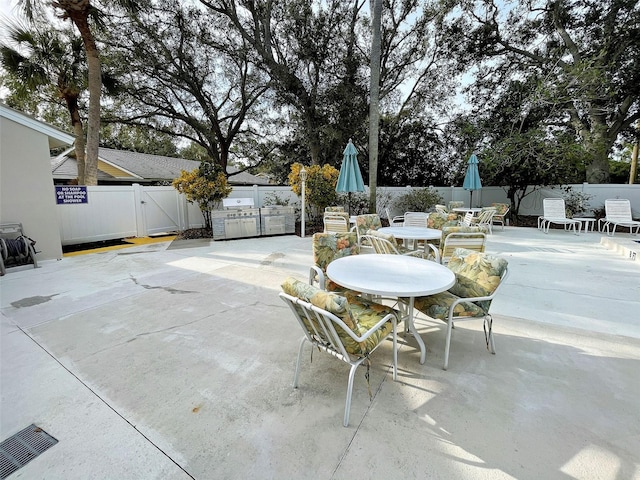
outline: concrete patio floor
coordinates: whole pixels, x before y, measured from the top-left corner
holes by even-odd
[[[510,275],[492,307],[497,355],[487,353],[481,322],[463,322],[454,330],[449,370],[442,371],[445,325],[424,318],[415,322],[429,349],[426,363],[421,366],[413,337],[401,336],[398,382],[390,374],[391,345],[389,341],[372,356],[371,383],[373,398],[370,402],[362,368],[356,374],[349,428],[342,427],[348,367],[324,354],[307,352],[302,366],[299,390],[291,387],[301,330],[278,295],[280,282],[289,274],[306,281],[311,260],[311,239],[288,236],[213,242],[201,240],[166,242],[42,263],[40,268],[12,271],[0,279],[1,311],[0,441],[35,423],[60,442],[11,475],[9,479],[281,479],[426,478],[443,479],[640,479],[640,264],[601,244],[602,234],[591,232],[576,236],[566,231],[507,227],[490,235],[487,249],[509,260]],[[617,233],[614,241],[634,249],[633,236]]]

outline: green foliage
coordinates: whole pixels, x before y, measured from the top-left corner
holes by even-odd
[[[335,189],[339,175],[339,171],[335,168],[327,164],[323,166],[313,165],[305,167],[307,178],[305,185],[305,203],[309,217],[312,222],[318,220],[322,215],[326,206],[335,205],[338,201],[338,195]],[[296,195],[301,196],[302,183],[300,177],[300,172],[303,166],[298,163],[294,163],[291,167],[291,172],[288,178],[293,191]]]
[[[553,136],[540,129],[531,129],[523,133],[515,133],[498,140],[490,147],[480,152],[480,174],[484,184],[504,186],[513,207],[513,213],[517,215],[521,200],[536,189],[545,185],[557,185],[583,182],[584,176],[584,150],[570,136],[561,134]],[[527,190],[531,186],[536,188]]]
[[[277,205],[286,206],[290,205],[290,197],[284,197],[280,195],[276,192],[270,192],[265,195],[263,202],[263,206],[273,206]]]
[[[211,212],[220,201],[231,193],[232,189],[228,184],[226,176],[219,165],[208,162],[202,162],[200,167],[190,172],[182,171],[181,176],[173,181],[173,185],[180,193],[184,194],[190,203],[197,203],[205,219],[205,228],[211,229]]]
[[[610,173],[611,177],[610,179],[611,183],[627,184],[629,180],[631,164],[629,162],[621,161],[616,161],[610,160]],[[637,169],[636,174],[636,178],[634,179],[634,183],[640,183],[640,169]]]
[[[411,211],[422,212],[426,212],[433,208],[437,204],[442,203],[443,199],[437,191],[430,187],[425,188],[412,188],[406,193],[397,198],[394,203],[394,207],[398,210],[404,212]]]
[[[565,201],[566,216],[569,218],[576,216],[581,216],[584,212],[588,211],[590,206],[589,201],[594,195],[586,194],[575,190],[570,186],[563,187],[564,193],[563,197]]]

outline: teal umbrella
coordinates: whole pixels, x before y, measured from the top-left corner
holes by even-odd
[[[479,175],[478,166],[478,159],[476,155],[472,154],[469,159],[467,168],[463,184],[463,188],[470,191],[470,209],[472,206],[472,198],[474,190],[480,190],[482,187],[481,180]]]
[[[357,151],[350,138],[349,141],[344,151],[343,155],[344,155],[336,188],[336,192],[348,192],[349,212],[350,215],[350,204],[351,192],[364,192],[364,184],[357,159]]]

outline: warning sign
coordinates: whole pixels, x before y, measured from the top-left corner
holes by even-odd
[[[87,186],[77,186],[71,185],[69,186],[55,186],[56,194],[56,204],[84,204],[88,203]]]

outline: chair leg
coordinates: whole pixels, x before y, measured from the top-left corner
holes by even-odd
[[[487,349],[493,354],[495,354],[495,347],[492,330],[492,317],[489,315],[484,318],[484,323],[483,325],[485,333],[485,337],[487,345]]]
[[[343,423],[344,427],[347,427],[349,422],[350,408],[353,387],[353,383],[356,370],[359,364],[352,364],[349,374],[347,391],[345,407],[345,411]]]
[[[304,345],[307,340],[307,339],[306,335],[301,339],[299,347],[299,353],[297,358],[295,372],[294,374],[293,387],[296,388],[298,387],[298,379],[301,363],[301,361],[303,350]]]
[[[446,370],[448,369],[448,361],[450,349],[451,337],[452,334],[453,322],[451,318],[447,323],[447,328],[445,348],[444,361],[443,369]]]

